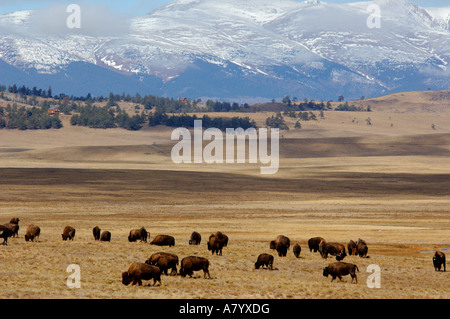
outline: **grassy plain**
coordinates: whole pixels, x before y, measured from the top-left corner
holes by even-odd
[[[70,126],[66,117],[64,129],[45,131],[0,131],[0,221],[8,222],[11,217],[20,217],[19,238],[10,238],[7,246],[0,246],[0,298],[295,298],[362,298],[371,299],[450,298],[450,272],[434,272],[431,259],[435,249],[447,252],[450,247],[450,116],[444,109],[437,113],[422,108],[420,112],[380,109],[370,113],[325,112],[325,119],[302,123],[302,130],[293,130],[293,121],[287,120],[291,130],[283,133],[280,142],[280,169],[276,175],[261,176],[259,168],[264,164],[190,164],[176,165],[171,161],[170,152],[174,142],[170,141],[171,129],[160,127],[131,132],[118,129],[98,130]],[[171,251],[181,257],[196,255],[209,258],[212,279],[203,279],[201,272],[193,279],[164,275],[161,287],[134,287],[121,285],[121,273],[134,261],[144,261],[156,251]],[[349,277],[334,283],[322,276],[322,268],[335,260],[325,260],[307,248],[307,240],[314,235],[345,244],[351,239],[364,238],[368,244],[370,258],[346,257],[344,261],[358,264],[358,284],[351,284]],[[176,246],[170,248],[127,242],[128,230],[145,226],[152,238],[159,233],[175,236]],[[302,246],[301,256],[297,260],[290,249],[287,257],[281,258],[269,249],[269,241],[281,233]],[[218,230],[225,232],[231,240],[221,256],[211,255],[206,248],[206,237]],[[68,264],[79,264],[81,268],[81,289],[69,289],[66,284]],[[381,289],[369,289],[366,284],[370,263],[381,267]],[[253,269],[257,256],[265,252],[275,255],[274,271]],[[29,223],[39,225],[42,231],[38,242],[24,242],[24,232]],[[94,242],[91,229],[96,226],[112,232],[112,241],[108,243]],[[65,225],[75,226],[77,233],[74,242],[62,242],[61,233]],[[202,234],[201,246],[188,246],[189,235],[195,230]],[[261,125],[270,112],[248,114]],[[370,115],[373,125],[367,125],[365,120]]]

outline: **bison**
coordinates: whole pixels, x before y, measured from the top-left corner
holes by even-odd
[[[158,281],[161,286],[161,270],[156,266],[138,262],[133,262],[130,266],[127,272],[122,272],[122,283],[125,285],[129,285],[132,281],[132,285],[137,285],[142,286],[142,280],[149,280],[153,279],[153,286],[155,286]]]
[[[200,245],[201,241],[201,236],[198,232],[194,231],[191,235],[191,237],[190,235],[189,245]]]
[[[326,259],[328,256],[328,254],[335,256],[338,261],[343,260],[347,254],[346,253],[344,245],[337,243],[328,243],[324,241],[321,241],[319,245],[319,251],[322,257],[322,258]]]
[[[358,257],[364,258],[368,258],[367,254],[368,252],[368,247],[365,241],[361,239],[358,239],[358,241],[356,244],[356,253],[360,256]]]
[[[100,240],[101,233],[101,229],[97,226],[96,225],[93,229],[93,233],[94,239],[97,240],[95,241]]]
[[[192,279],[193,272],[203,270],[205,279],[207,274],[209,279],[210,278],[211,278],[209,271],[209,261],[207,258],[195,256],[188,256],[190,257],[186,257],[181,260],[180,273],[181,276],[184,277],[188,274]]]
[[[433,257],[433,264],[436,272],[437,271],[441,271],[442,266],[443,264],[444,272],[446,272],[446,258],[444,253],[440,251],[436,251]]]
[[[265,265],[267,269],[273,270],[273,264],[274,258],[273,256],[269,254],[264,253],[259,255],[256,262],[255,263],[255,269],[259,269],[262,265],[263,269]]]
[[[296,258],[299,258],[299,256],[301,252],[301,248],[299,244],[297,242],[293,247],[293,252]]]
[[[26,231],[25,238],[26,241],[34,241],[39,238],[40,234],[40,227],[37,226],[32,224],[33,225],[29,225]]]
[[[326,241],[321,237],[313,237],[308,240],[308,246],[310,250],[310,252],[315,252],[319,251],[319,245],[321,241]]]
[[[283,235],[279,235],[275,240],[270,242],[270,249],[275,249],[280,257],[286,256],[288,250],[290,246],[290,239],[287,237]]]
[[[207,243],[207,246],[208,250],[212,252],[212,254],[216,253],[218,255],[222,255],[222,251],[223,247],[227,246],[228,240],[228,236],[219,231],[214,234],[211,234]]]
[[[163,246],[167,246],[172,247],[170,246],[175,246],[175,239],[173,236],[167,235],[157,235],[150,244],[153,245]]]
[[[11,229],[3,225],[0,225],[0,238],[3,238],[3,245],[7,245],[8,237],[10,237],[12,236],[12,232]]]
[[[75,228],[74,228],[70,226],[66,226],[63,231],[62,236],[63,241],[70,240],[72,240],[73,242],[75,235],[76,231]]]
[[[164,274],[167,275],[167,271],[170,267],[171,270],[172,268],[171,275],[176,275],[177,273],[177,265],[179,265],[179,259],[177,255],[169,253],[163,252],[159,252],[151,255],[149,259],[145,261],[146,264],[158,266]]]
[[[352,240],[351,239],[347,245],[348,254],[351,255],[357,255],[357,246],[355,241]]]
[[[110,242],[111,240],[111,233],[108,231],[104,231],[101,233],[100,240],[101,241],[105,241]]]
[[[10,229],[12,233],[11,237],[18,237],[19,225],[20,218],[15,217],[11,219],[10,222],[4,225],[5,226]]]
[[[332,282],[338,277],[340,281],[342,280],[342,276],[345,276],[350,274],[352,284],[354,279],[357,284],[357,278],[356,271],[360,272],[357,266],[353,264],[344,262],[335,262],[330,264],[326,267],[323,270],[323,276],[328,277],[330,274],[332,278],[331,282]]]
[[[147,230],[143,227],[139,228],[141,229],[132,229],[129,234],[128,238],[129,242],[134,242],[138,240],[145,242],[147,242],[147,238],[150,237],[150,233],[146,231]]]

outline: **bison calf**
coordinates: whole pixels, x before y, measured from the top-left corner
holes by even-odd
[[[156,266],[145,264],[146,263],[133,262],[130,266],[127,272],[122,272],[122,283],[125,285],[129,285],[132,281],[132,285],[137,285],[142,286],[142,280],[149,280],[153,279],[153,286],[155,286],[158,281],[161,286],[161,270]]]
[[[342,280],[342,276],[345,276],[350,274],[352,283],[354,279],[357,284],[357,278],[356,271],[360,272],[357,266],[353,264],[342,262],[335,262],[330,264],[326,267],[323,270],[323,276],[328,277],[330,274],[332,278],[331,282],[333,282],[338,276],[339,280]]]
[[[299,258],[301,252],[301,248],[299,244],[297,242],[293,247],[293,252],[296,258]]]
[[[63,231],[62,236],[63,241],[70,240],[72,240],[73,242],[75,235],[76,231],[75,228],[74,228],[70,226],[66,226]]]
[[[273,264],[274,258],[273,256],[269,254],[264,253],[259,255],[256,262],[255,263],[255,269],[260,269],[258,268],[263,267],[264,269],[264,265],[267,269],[273,270]]]
[[[180,271],[180,275],[184,277],[188,274],[192,279],[193,272],[203,270],[205,279],[207,274],[209,279],[210,278],[211,278],[209,271],[209,261],[207,258],[194,256],[190,256],[182,259],[181,264]]]

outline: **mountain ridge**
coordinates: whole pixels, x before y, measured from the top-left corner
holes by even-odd
[[[0,15],[0,26],[6,26],[6,31],[0,32],[0,70],[0,82],[7,84],[18,79],[28,86],[52,86],[56,90],[81,95],[88,93],[105,95],[122,82],[127,92],[129,87],[150,94],[192,97],[238,98],[244,96],[264,99],[279,98],[285,95],[294,95],[326,100],[342,95],[355,99],[363,95],[367,97],[410,90],[446,89],[449,76],[450,48],[449,22],[408,0],[397,1],[383,0],[342,5],[313,1],[299,2],[291,0],[265,1],[245,1],[177,0],[150,12],[146,15],[128,20],[118,34],[90,35],[88,30],[73,31],[56,29],[54,34],[40,34],[30,31],[36,18],[32,10]],[[368,4],[378,4],[382,12],[381,29],[369,29],[366,22],[369,16]],[[85,65],[85,72],[92,72],[98,81],[86,86],[85,79],[68,71],[73,63]],[[97,74],[105,73],[98,68],[103,68],[112,73],[102,80]]]

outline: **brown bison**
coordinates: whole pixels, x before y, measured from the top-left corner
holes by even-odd
[[[142,286],[142,280],[149,280],[153,279],[153,286],[155,286],[157,281],[161,286],[161,272],[160,268],[156,266],[138,262],[133,262],[130,266],[127,272],[122,272],[122,283],[125,285],[129,285],[132,281],[132,285],[137,285]]]
[[[270,242],[270,249],[275,249],[280,257],[283,257],[287,255],[287,252],[290,246],[290,239],[287,237],[283,235],[279,235],[275,240]]]
[[[186,257],[181,260],[180,275],[184,277],[188,274],[192,279],[193,272],[203,270],[205,279],[207,274],[209,279],[210,278],[211,278],[209,271],[209,261],[207,258],[195,256],[188,256],[190,257]]]
[[[32,224],[33,225],[29,225],[26,231],[25,238],[26,241],[34,241],[39,238],[40,234],[40,227],[37,226]]]
[[[108,231],[104,231],[101,233],[100,240],[101,241],[105,241],[110,242],[111,240],[111,233]]]
[[[100,240],[101,233],[101,229],[97,226],[96,225],[93,229],[93,235],[95,240]]]
[[[11,219],[10,222],[4,225],[5,226],[10,229],[12,233],[11,237],[18,237],[19,225],[20,218],[15,217]]]
[[[264,253],[259,255],[256,262],[255,263],[255,269],[259,269],[262,265],[263,269],[265,265],[267,269],[273,270],[273,264],[274,258],[273,256],[269,254]]]
[[[296,258],[299,258],[299,256],[301,252],[301,248],[299,244],[297,242],[293,247],[293,252]]]
[[[326,241],[321,237],[313,237],[308,240],[308,246],[310,250],[310,252],[315,252],[319,251],[319,245],[321,241]]]
[[[72,240],[73,242],[75,235],[76,231],[75,228],[74,228],[70,226],[66,226],[63,231],[62,236],[63,241],[70,240]]]
[[[365,241],[361,239],[358,239],[358,241],[356,244],[356,253],[360,256],[358,257],[364,258],[368,258],[367,254],[368,252],[368,247]]]
[[[145,261],[145,263],[150,265],[154,265],[160,268],[162,272],[166,275],[168,274],[167,271],[170,267],[172,270],[170,275],[176,275],[177,273],[177,265],[179,265],[179,259],[177,255],[169,253],[163,252],[159,252],[151,255],[149,259]]]
[[[328,258],[328,254],[335,256],[338,261],[343,260],[347,254],[346,255],[345,247],[344,245],[337,243],[328,243],[324,241],[321,241],[319,245],[319,251],[321,255],[324,259]]]
[[[12,232],[11,229],[3,225],[0,225],[0,238],[3,238],[3,245],[7,245],[8,237],[10,237],[12,236]]]
[[[351,255],[355,255],[356,257],[357,253],[357,246],[355,241],[352,240],[351,239],[347,245],[348,254]]]
[[[352,283],[354,279],[357,284],[357,278],[356,271],[360,272],[357,266],[353,264],[344,262],[335,262],[330,264],[326,267],[323,270],[323,276],[328,277],[329,274],[332,278],[331,282],[332,282],[338,277],[340,281],[342,280],[342,276],[345,276],[350,274]]]
[[[213,252],[212,253],[212,254],[216,253],[218,255],[222,255],[222,251],[223,247],[227,246],[228,240],[228,236],[219,231],[214,234],[211,234],[207,243],[208,252],[209,251]]]
[[[443,271],[446,272],[446,258],[444,253],[440,251],[436,251],[433,257],[433,266],[434,264],[435,271],[441,271],[442,266],[443,264]]]
[[[190,235],[189,245],[200,245],[201,241],[201,236],[198,232],[194,231],[191,235],[191,237]]]
[[[223,243],[219,238],[215,236],[211,236],[209,239],[209,241],[207,243],[207,249],[212,252],[212,254],[222,255]]]
[[[143,227],[139,228],[141,229],[132,229],[129,234],[128,238],[129,242],[134,242],[138,240],[145,242],[147,242],[147,238],[150,237],[150,233],[146,231],[147,230]]]
[[[157,235],[150,244],[153,245],[163,246],[167,246],[172,247],[170,246],[175,246],[175,239],[173,236],[167,235]]]

